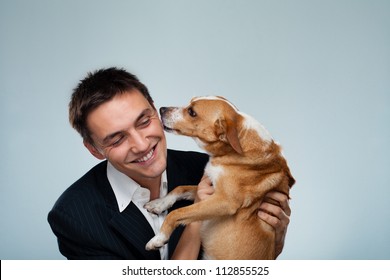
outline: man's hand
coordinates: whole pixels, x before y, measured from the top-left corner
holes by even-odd
[[[275,249],[276,257],[282,252],[283,248],[288,225],[290,221],[291,210],[289,204],[289,200],[288,196],[282,193],[273,191],[265,196],[279,202],[280,206],[275,205],[267,202],[263,202],[260,206],[258,214],[259,217],[275,229]]]
[[[214,188],[212,185],[212,183],[208,176],[204,175],[198,185],[197,193],[196,195],[195,202],[198,202],[206,199],[211,195],[214,193]]]

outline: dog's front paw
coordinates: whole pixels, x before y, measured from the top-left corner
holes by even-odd
[[[167,208],[163,200],[164,199],[158,199],[151,201],[145,204],[144,207],[147,211],[158,215],[165,211]]]
[[[145,247],[148,251],[152,250],[156,250],[160,248],[165,245],[168,241],[168,238],[162,233],[160,233],[155,236],[147,243]]]
[[[175,201],[171,199],[171,197],[170,196],[166,196],[166,197],[153,200],[145,204],[144,207],[148,211],[155,214],[159,215],[160,214],[172,206]]]

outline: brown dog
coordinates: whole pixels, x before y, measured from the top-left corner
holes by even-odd
[[[215,259],[275,259],[275,234],[272,227],[257,217],[257,213],[260,205],[267,193],[274,190],[287,194],[295,181],[283,156],[279,145],[275,143],[263,126],[251,117],[238,111],[235,106],[222,97],[200,97],[192,99],[189,105],[183,108],[172,107],[160,109],[162,121],[166,131],[193,137],[198,143],[210,156],[210,160],[205,170],[205,174],[209,176],[215,189],[214,193],[207,199],[184,208],[180,208],[168,214],[158,234],[145,245],[147,250],[157,249],[165,244],[173,230],[180,224],[185,225],[195,221],[203,221],[201,233],[202,245],[205,253],[204,258]],[[149,202],[145,206],[148,211],[159,214],[173,205],[179,199],[194,199],[197,186],[181,186],[176,188],[165,197]]]

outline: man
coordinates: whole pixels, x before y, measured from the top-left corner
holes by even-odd
[[[202,175],[209,156],[201,153],[167,150],[166,138],[153,101],[146,87],[133,75],[122,69],[109,68],[90,73],[74,90],[69,106],[69,114],[70,124],[81,134],[85,146],[94,157],[103,161],[94,167],[65,191],[55,204],[48,216],[49,223],[58,240],[60,252],[69,259],[197,259],[201,248],[199,232],[200,223],[195,223],[176,229],[172,235],[168,244],[158,251],[145,251],[145,245],[158,231],[167,213],[158,216],[147,212],[142,206],[148,201],[163,196],[178,185],[200,185],[195,202],[206,198],[214,192],[210,180]],[[273,191],[267,195],[280,202],[280,207],[262,202],[258,216],[275,228],[277,256],[282,250],[290,213],[287,196]],[[172,209],[187,205],[191,202],[179,202]]]

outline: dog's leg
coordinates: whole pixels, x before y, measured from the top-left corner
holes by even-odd
[[[279,185],[283,178],[283,173],[273,173],[254,188],[251,186],[252,193],[255,192],[255,195],[249,196],[245,200],[236,199],[236,197],[230,197],[230,199],[226,199],[226,194],[220,196],[219,194],[215,193],[206,200],[204,200],[186,207],[177,209],[168,214],[163,224],[159,233],[146,244],[146,250],[153,250],[162,247],[168,240],[174,229],[179,225],[186,225],[195,221],[201,221],[211,219],[215,217],[234,215],[240,207],[247,207],[252,204],[254,198],[263,198],[265,194],[275,188],[275,185]]]
[[[179,225],[186,225],[192,222],[197,221],[201,221],[210,219],[215,217],[235,214],[240,205],[239,201],[229,201],[222,199],[218,195],[214,194],[208,199],[192,205],[185,207],[177,209],[168,214],[161,228],[160,233],[151,239],[146,245],[146,250],[153,250],[162,247],[168,240],[173,230]]]
[[[197,186],[179,186],[174,189],[164,197],[162,198],[156,199],[149,202],[144,205],[144,208],[148,210],[150,212],[156,214],[160,214],[171,207],[176,201],[183,200],[194,200],[196,192]]]

